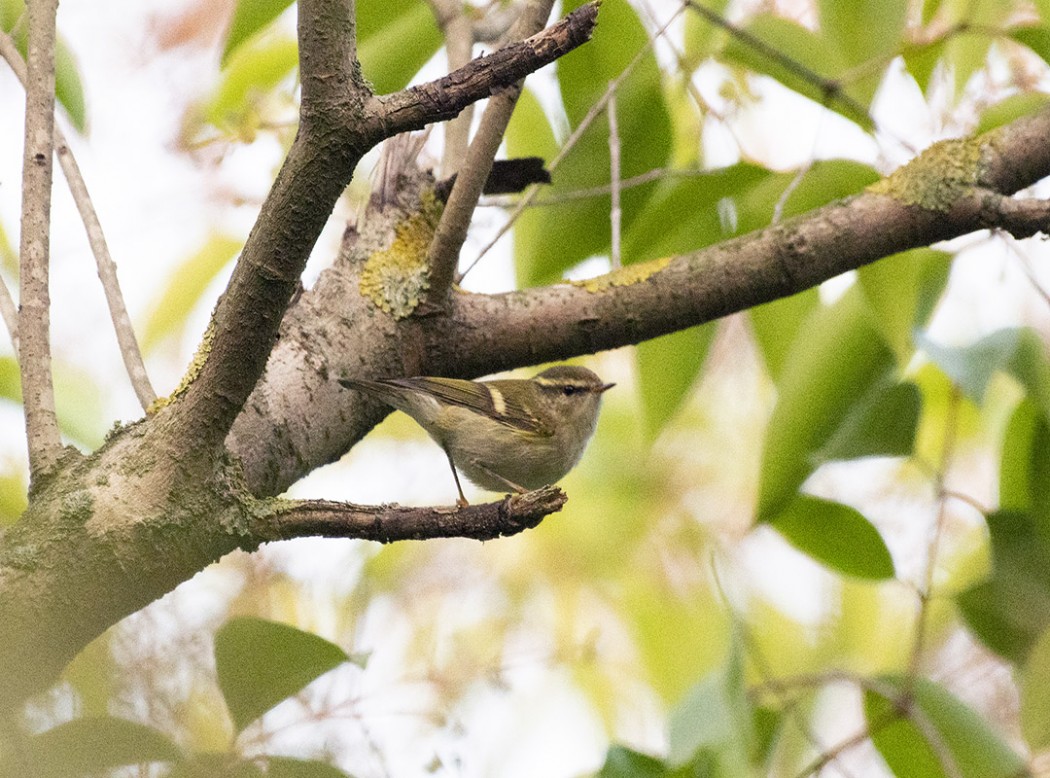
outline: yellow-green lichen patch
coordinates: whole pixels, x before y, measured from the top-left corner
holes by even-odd
[[[152,415],[172,402],[186,392],[188,388],[198,376],[210,352],[214,336],[214,322],[210,322],[203,336],[200,344],[187,370],[176,389],[169,396],[156,398],[147,409],[147,415]]]
[[[974,138],[946,140],[933,144],[919,156],[887,177],[868,187],[868,191],[889,196],[909,205],[915,205],[932,211],[946,211],[961,197],[978,184],[981,179],[984,141]]]
[[[409,215],[396,226],[394,239],[389,248],[373,253],[365,262],[359,284],[360,292],[378,307],[400,320],[409,316],[421,301],[429,286],[429,269],[427,265],[427,251],[442,211],[442,205],[431,192],[423,196],[419,211]]]
[[[594,278],[571,282],[576,286],[580,287],[590,292],[600,292],[615,287],[627,286],[644,281],[667,266],[671,260],[670,256],[640,263],[628,265]]]

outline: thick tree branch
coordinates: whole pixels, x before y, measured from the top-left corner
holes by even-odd
[[[28,41],[20,251],[20,270],[19,363],[24,402],[30,470],[34,478],[50,469],[60,457],[62,447],[55,409],[50,350],[49,240],[54,138],[55,51],[57,0],[41,0],[28,4]]]
[[[1040,139],[1050,136],[1050,109],[977,139],[958,142],[957,153],[981,158],[969,168],[981,174],[942,210],[931,210],[873,191],[818,209],[790,221],[681,257],[633,266],[583,284],[567,284],[497,295],[454,293],[447,311],[399,324],[375,314],[372,302],[360,297],[356,276],[337,267],[298,302],[288,334],[274,353],[272,371],[254,395],[252,406],[239,420],[229,444],[243,462],[248,483],[259,494],[277,494],[313,467],[335,460],[378,420],[363,409],[347,408],[347,399],[332,379],[332,373],[363,376],[413,372],[471,377],[641,341],[788,295],[896,252],[1000,225],[1019,227],[1011,209],[1033,210],[1006,199],[994,210],[976,186],[1002,193],[1017,191],[1050,174],[1050,146]],[[929,174],[928,185],[938,190],[948,173]],[[361,250],[383,243],[378,237],[363,234]],[[1038,218],[1027,218],[1023,235],[1038,227]],[[954,151],[942,146],[928,150],[923,157]],[[338,304],[337,318],[324,312]],[[295,398],[309,397],[307,409]]]
[[[418,540],[452,537],[464,537],[479,540],[490,540],[515,534],[538,525],[544,517],[561,509],[566,501],[566,494],[556,487],[549,486],[531,492],[509,495],[499,502],[467,506],[462,508],[446,508],[386,506],[362,506],[323,500],[297,501],[279,500],[255,519],[252,526],[252,535],[261,542],[311,536],[366,539],[387,543],[403,540]]]
[[[390,96],[369,98],[354,55],[352,3],[347,0],[303,0],[299,7],[300,70],[303,83],[300,129],[239,258],[227,290],[217,305],[199,361],[200,367],[174,409],[170,438],[175,441],[175,454],[193,452],[197,461],[206,466],[202,453],[218,454],[223,440],[263,371],[285,309],[314,243],[362,155],[385,137],[453,116],[469,104],[541,67],[586,41],[594,27],[597,4],[584,6],[554,26],[524,42],[476,60],[444,78]]]

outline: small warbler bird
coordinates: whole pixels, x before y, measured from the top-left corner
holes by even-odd
[[[445,450],[456,483],[459,506],[467,505],[456,470],[457,466],[478,486],[493,491],[511,490],[519,493],[553,483],[563,477],[579,460],[596,427],[601,395],[615,384],[605,383],[588,368],[564,365],[549,368],[529,379],[509,379],[474,381],[437,377],[416,377],[384,380],[338,379],[340,385],[372,396],[410,415]]]

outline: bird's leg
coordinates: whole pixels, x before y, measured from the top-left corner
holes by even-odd
[[[509,489],[514,492],[521,494],[526,493],[528,490],[523,487],[496,473],[473,459],[471,465],[475,468],[482,471],[488,476],[500,482]]]
[[[469,503],[463,493],[454,462],[448,449],[443,447],[454,478],[458,493],[457,506],[461,508],[469,506]]]

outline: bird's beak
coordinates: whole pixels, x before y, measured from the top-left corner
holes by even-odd
[[[603,393],[608,390],[612,388],[617,384],[613,383],[609,383],[601,386],[599,393]]]

